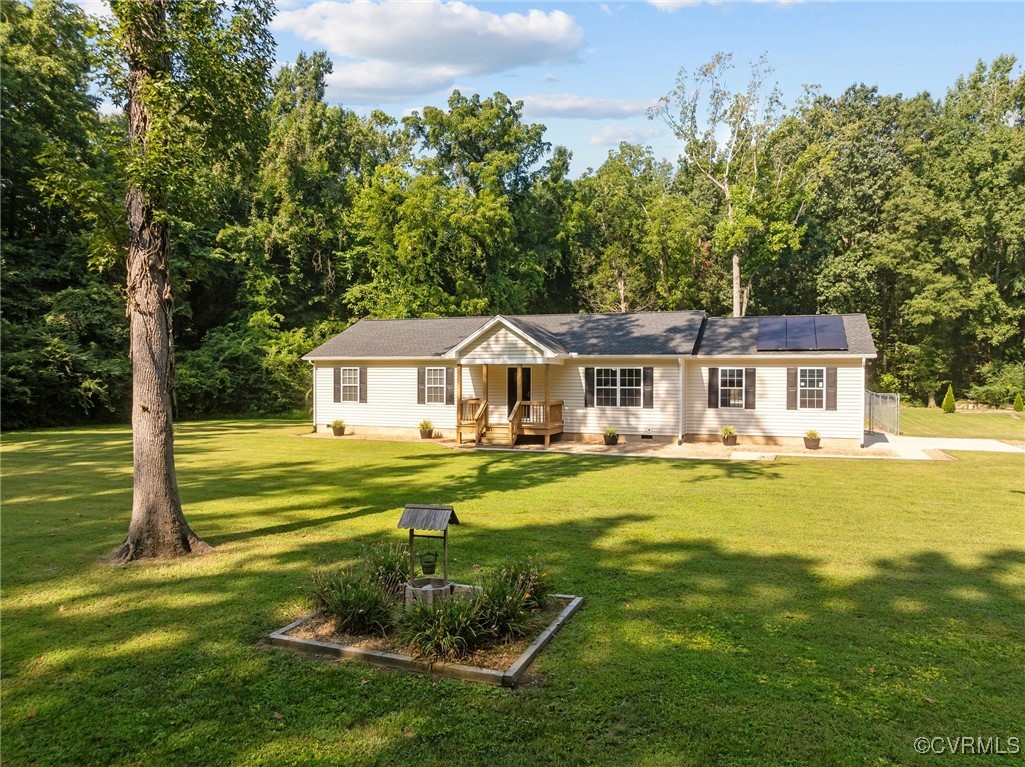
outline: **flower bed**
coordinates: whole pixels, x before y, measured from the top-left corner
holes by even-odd
[[[539,652],[549,643],[556,632],[582,606],[583,598],[567,595],[552,595],[546,608],[535,613],[530,636],[514,641],[479,649],[460,658],[460,662],[436,661],[410,654],[398,635],[377,636],[353,634],[340,631],[335,620],[319,610],[303,617],[269,635],[272,644],[316,655],[339,658],[356,658],[376,665],[451,678],[468,680],[509,687],[516,685]]]
[[[552,595],[546,569],[530,557],[508,563],[488,573],[477,569],[477,585],[456,584],[445,580],[424,585],[429,577],[406,582],[406,567],[413,568],[407,547],[381,543],[364,548],[360,563],[350,568],[314,572],[310,594],[316,610],[270,635],[271,642],[303,651],[340,657],[357,657],[372,663],[510,686],[515,685],[533,658],[568,617],[580,607],[580,598]]]

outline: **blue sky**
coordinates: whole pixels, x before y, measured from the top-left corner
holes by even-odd
[[[498,90],[524,103],[527,118],[548,125],[547,139],[573,151],[573,176],[600,164],[620,139],[651,145],[658,156],[676,159],[678,144],[663,123],[647,120],[644,109],[672,88],[678,69],[696,70],[718,51],[733,52],[737,88],[746,84],[748,62],[766,53],[786,102],[792,105],[808,82],[835,96],[858,81],[878,85],[882,92],[911,95],[925,90],[939,96],[980,59],[988,61],[1005,52],[1025,61],[1025,2],[703,2],[699,0],[634,0],[630,2],[449,2],[439,0],[278,0],[279,11],[273,26],[280,61],[292,61],[300,50],[326,50],[336,65],[328,90],[329,100],[363,113],[378,107],[398,118],[425,105],[444,106],[452,89],[489,95]]]
[[[694,70],[720,51],[734,52],[738,88],[746,82],[748,63],[765,51],[788,104],[800,96],[805,83],[815,83],[834,96],[856,81],[878,85],[882,92],[912,94],[927,90],[937,96],[978,62],[1007,52],[1025,60],[1025,2],[984,3],[740,2],[569,2],[459,3],[431,0],[333,2],[283,1],[274,27],[281,60],[293,60],[298,50],[326,49],[336,64],[328,98],[361,112],[378,107],[397,117],[427,105],[444,106],[452,88],[489,95],[497,90],[525,102],[527,116],[548,126],[547,140],[573,150],[573,175],[600,164],[621,139],[651,145],[659,157],[676,158],[678,144],[664,124],[647,120],[643,109],[672,88],[678,69]]]

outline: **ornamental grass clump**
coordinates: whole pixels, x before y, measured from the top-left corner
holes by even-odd
[[[440,660],[456,659],[483,648],[525,637],[536,629],[537,620],[533,615],[549,603],[551,592],[544,569],[531,559],[527,558],[507,565],[481,578],[479,588],[472,594],[457,595],[431,604],[417,602],[407,608],[402,618],[401,633],[414,655]]]
[[[354,634],[385,635],[396,625],[396,603],[393,594],[372,574],[363,569],[356,569],[314,573],[312,595],[317,607],[333,618],[338,628],[342,631]]]
[[[403,594],[407,578],[408,560],[408,546],[404,544],[392,544],[379,543],[362,548],[362,559],[367,573],[381,584],[388,594],[396,599]]]
[[[498,641],[509,641],[524,636],[531,631],[530,614],[545,607],[550,597],[551,591],[544,568],[529,557],[505,566],[481,579],[481,622]]]
[[[479,595],[459,595],[430,604],[415,602],[406,609],[402,620],[401,633],[414,655],[434,659],[451,660],[471,653],[492,637],[481,623],[481,599]]]
[[[529,610],[540,610],[547,606],[552,593],[552,589],[547,576],[547,567],[530,556],[516,561],[503,568],[501,572],[505,572],[510,580],[523,585],[525,590],[524,606]]]
[[[481,582],[479,616],[481,625],[488,635],[500,641],[508,641],[524,636],[529,631],[527,599],[529,593],[527,584],[522,578],[512,577],[507,569],[485,576]]]

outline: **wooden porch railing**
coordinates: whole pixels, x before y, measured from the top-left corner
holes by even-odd
[[[472,399],[464,399],[459,402],[459,418],[460,422],[467,422],[475,420],[481,404],[486,403],[486,400],[479,398]]]
[[[517,401],[508,417],[509,425],[509,442],[510,446],[515,445],[516,440],[522,429],[523,407],[523,401]]]
[[[564,401],[558,400],[547,403],[535,400],[525,401],[520,400],[516,403],[508,418],[510,426],[510,445],[515,444],[516,439],[519,435],[524,433],[525,428],[534,429],[545,429],[547,433],[555,427],[559,427],[560,432],[563,424],[563,409]]]
[[[545,426],[563,423],[563,400],[558,400],[547,403],[547,413],[545,401],[531,401],[522,401],[518,404],[520,412],[520,419],[522,423],[539,426]]]
[[[457,425],[457,441],[461,442],[464,427],[472,427],[474,435],[474,443],[478,445],[487,427],[487,421],[488,399],[476,398],[474,399],[464,399],[459,402],[459,409]]]

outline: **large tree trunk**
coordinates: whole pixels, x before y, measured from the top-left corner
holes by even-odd
[[[741,271],[740,250],[734,250],[732,257],[732,289],[733,317],[740,317],[744,315],[741,299]]]
[[[133,184],[125,196],[130,238],[127,268],[127,287],[133,373],[133,395],[132,416],[134,460],[134,482],[132,515],[127,538],[111,559],[115,564],[137,559],[174,557],[210,548],[193,533],[183,514],[175,475],[172,415],[174,376],[172,321],[172,299],[168,259],[168,227],[159,215],[165,197],[160,189],[145,189]],[[149,81],[169,71],[170,64],[165,43],[166,10],[163,0],[140,4],[126,25],[125,45],[129,68],[128,122],[130,142],[134,152],[148,152],[152,117],[143,94]]]

